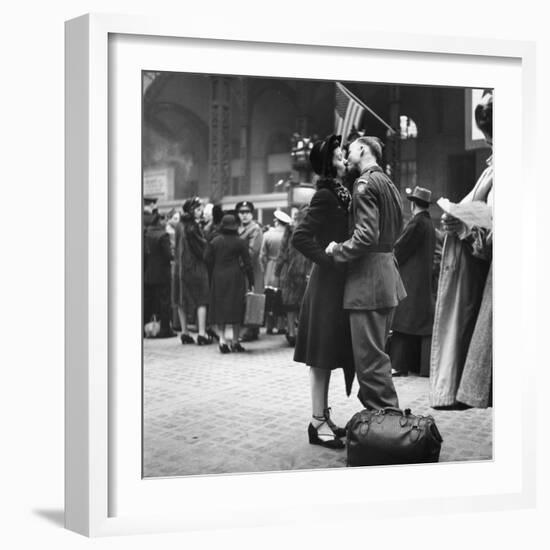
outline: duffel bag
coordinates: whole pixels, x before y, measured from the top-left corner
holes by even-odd
[[[364,410],[355,414],[349,421],[346,427],[347,431],[347,466],[356,466],[406,464],[438,462],[441,446],[443,440],[432,416],[417,416],[412,414],[410,409],[401,410],[397,408],[387,407],[380,410]]]

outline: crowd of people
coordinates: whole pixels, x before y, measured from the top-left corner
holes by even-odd
[[[144,324],[154,318],[158,320],[160,328],[155,338],[176,337],[179,330],[181,344],[209,345],[217,341],[221,353],[244,352],[243,342],[249,342],[260,338],[258,327],[242,327],[246,292],[266,293],[266,333],[283,335],[290,346],[295,346],[297,318],[312,263],[292,246],[291,241],[295,226],[303,218],[304,210],[292,207],[290,215],[281,210],[275,211],[271,225],[263,226],[254,219],[254,205],[249,201],[238,202],[233,210],[224,211],[220,205],[205,204],[195,196],[184,202],[181,212],[175,209],[163,216],[158,212],[154,199],[145,198],[144,230]],[[190,333],[190,324],[196,327],[196,339]]]
[[[197,318],[197,345],[210,344],[215,337],[222,353],[245,351],[240,342],[258,338],[258,330],[242,330],[245,292],[265,293],[278,307],[268,308],[267,332],[283,332],[294,351],[294,361],[309,365],[312,412],[308,433],[310,443],[334,449],[343,448],[346,430],[331,421],[328,392],[332,369],[343,368],[346,393],[349,397],[354,379],[358,380],[358,399],[366,409],[399,408],[399,400],[392,377],[416,373],[430,378],[430,401],[433,408],[487,407],[492,405],[492,229],[469,226],[446,213],[441,217],[441,231],[437,230],[428,210],[432,201],[431,190],[418,186],[407,196],[412,216],[404,228],[401,196],[382,166],[382,145],[378,137],[360,136],[344,147],[340,136],[333,135],[315,143],[310,153],[311,168],[318,175],[316,192],[307,208],[275,213],[272,227],[266,231],[254,219],[254,206],[246,201],[237,204],[234,212],[224,212],[215,204],[208,214],[198,198],[185,201],[180,221],[176,212],[170,213],[165,229],[159,215],[153,216],[145,234],[145,286],[150,285],[150,297],[169,306],[170,298],[178,307],[182,344],[195,343],[187,329],[189,316]],[[493,174],[491,157],[486,170],[462,202],[481,201],[492,207]],[[475,111],[476,124],[492,148],[492,93],[487,90]],[[172,335],[168,313],[160,314],[161,335]]]

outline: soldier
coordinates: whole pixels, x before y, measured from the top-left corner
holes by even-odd
[[[325,250],[337,262],[349,264],[344,293],[344,309],[349,310],[355,369],[360,388],[358,398],[367,409],[379,409],[390,406],[398,408],[398,400],[391,375],[391,361],[385,350],[385,346],[395,308],[406,295],[392,250],[403,226],[401,198],[393,183],[379,166],[382,156],[382,147],[378,138],[367,136],[356,139],[350,145],[346,164],[348,170],[358,176],[353,185],[351,212],[352,233],[348,241],[338,244],[332,241]]]
[[[263,238],[263,233],[261,227],[253,218],[254,210],[254,204],[248,201],[242,201],[237,203],[235,208],[240,222],[238,233],[240,237],[248,242],[250,258],[254,275],[254,287],[256,292],[262,294],[264,290],[263,272],[260,261],[260,254]],[[259,328],[249,328],[244,331],[241,340],[247,342],[257,340],[259,335]]]

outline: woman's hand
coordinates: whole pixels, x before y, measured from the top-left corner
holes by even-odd
[[[447,213],[444,213],[441,218],[441,229],[447,233],[451,233],[458,234],[462,233],[466,228],[465,224],[457,218]]]

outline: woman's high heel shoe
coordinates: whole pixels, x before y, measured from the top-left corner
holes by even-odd
[[[226,354],[231,353],[231,351],[228,345],[224,343],[225,344],[219,344],[219,349],[222,354]]]
[[[324,416],[327,424],[331,430],[337,438],[342,438],[346,437],[347,432],[345,428],[338,427],[331,419],[330,416],[331,408],[324,409]]]
[[[320,438],[318,432],[319,428],[325,424],[326,420],[316,428],[310,423],[308,427],[308,431],[309,443],[322,446],[327,448],[334,449],[343,449],[345,446],[341,440],[336,437],[332,439],[325,440]]]

